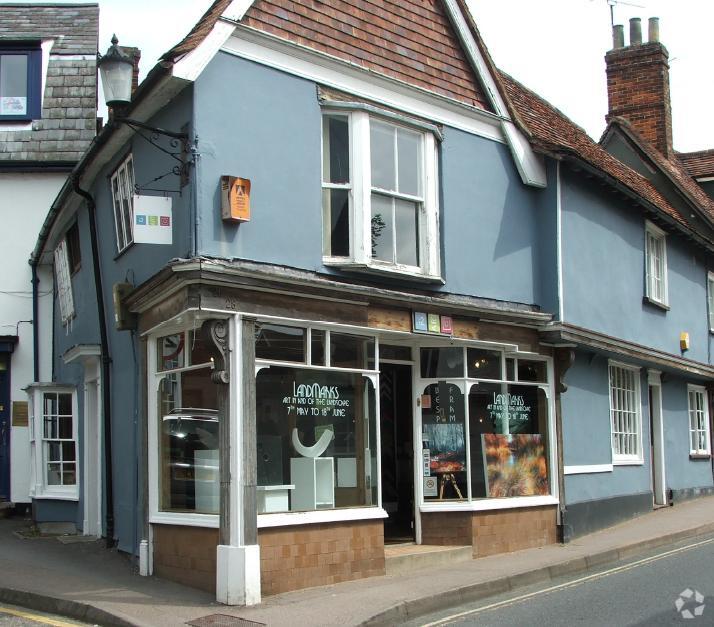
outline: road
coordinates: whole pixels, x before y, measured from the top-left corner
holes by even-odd
[[[638,626],[680,625],[693,627],[714,624],[714,537],[669,546],[632,560],[608,566],[600,570],[525,588],[474,603],[452,608],[406,623],[413,627],[445,625],[456,626],[522,626],[545,625],[549,627]]]
[[[0,603],[0,627],[41,627],[49,625],[56,627],[72,627],[86,625],[86,623],[77,622],[66,618],[16,606]]]

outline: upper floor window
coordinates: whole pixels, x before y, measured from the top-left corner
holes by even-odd
[[[611,363],[609,369],[610,404],[613,463],[643,463],[642,444],[642,428],[639,372],[638,368]]]
[[[690,454],[695,455],[704,455],[708,456],[710,452],[709,415],[706,390],[702,387],[696,386],[688,386],[690,447]]]
[[[714,333],[714,273],[709,272],[707,276],[707,285],[708,307],[709,330]]]
[[[133,241],[133,212],[134,178],[132,155],[129,155],[121,164],[111,177],[111,187],[114,210],[117,246],[118,253],[124,251]]]
[[[57,297],[59,304],[61,320],[63,325],[68,324],[75,314],[72,289],[69,257],[68,248],[68,241],[65,237],[59,244],[54,252],[54,263],[57,291]]]
[[[39,46],[28,46],[27,42],[15,45],[0,43],[0,120],[28,120],[40,118],[41,102],[41,51]]]
[[[655,302],[664,305],[668,305],[667,284],[667,266],[665,233],[652,223],[646,222],[645,237],[646,241],[645,250],[646,290],[646,297]]]
[[[72,226],[67,231],[65,239],[67,246],[67,251],[69,270],[72,275],[76,273],[81,267],[81,261],[80,238],[78,223],[74,222]]]
[[[373,271],[396,272],[436,279],[440,276],[435,136],[432,131],[404,125],[376,117],[364,111],[328,112],[323,117],[323,217],[324,253],[326,263],[348,267],[366,268]]]

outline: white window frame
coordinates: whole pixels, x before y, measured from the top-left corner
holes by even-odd
[[[65,500],[71,500],[75,501],[79,499],[79,491],[81,468],[78,439],[78,408],[76,387],[66,386],[49,383],[40,383],[29,386],[28,391],[32,419],[30,425],[30,440],[32,475],[34,481],[31,487],[30,495],[34,498]],[[46,394],[72,394],[72,437],[75,447],[75,485],[49,485],[47,479],[47,447],[46,443],[54,438],[45,438],[44,431],[44,398]]]
[[[117,248],[119,254],[133,244],[133,229],[134,209],[133,205],[134,191],[134,180],[133,155],[129,154],[117,168],[110,178],[110,188],[112,196]]]
[[[67,243],[64,237],[59,243],[54,252],[54,265],[57,289],[57,296],[59,304],[62,325],[67,325],[75,315],[71,278],[68,258]]]
[[[707,290],[708,312],[708,324],[710,332],[714,333],[714,272],[707,272]]]
[[[651,222],[645,221],[645,273],[646,297],[651,301],[664,306],[668,306],[667,256],[666,233]]]
[[[329,255],[329,232],[324,232],[323,264],[331,266],[377,273],[405,275],[431,281],[441,281],[438,191],[438,165],[437,140],[433,131],[423,128],[427,125],[414,123],[413,127],[399,116],[397,120],[393,114],[380,115],[362,110],[349,110],[325,107],[322,120],[328,115],[346,116],[348,120],[350,168],[350,181],[345,184],[334,184],[323,182],[322,189],[338,188],[349,189],[349,254],[346,258]],[[422,197],[410,197],[392,192],[388,195],[422,203],[420,209],[418,250],[419,267],[373,259],[371,253],[371,195],[372,191],[370,151],[370,119],[418,133],[422,136]],[[324,131],[321,135],[321,172],[323,160]],[[323,230],[329,228],[323,210]]]
[[[643,447],[642,405],[640,374],[640,368],[631,365],[613,361],[608,361],[608,381],[612,459],[613,465],[644,464]],[[622,387],[621,379],[615,380],[614,374],[619,371],[632,375],[633,390]],[[632,450],[634,444],[634,452],[617,452],[617,448],[621,450],[626,449]],[[616,448],[616,439],[621,443]],[[628,443],[627,438],[632,438]]]
[[[688,404],[689,426],[690,455],[707,457],[711,455],[710,423],[708,404],[708,395],[706,389],[702,386],[692,385],[688,385]],[[705,448],[700,448],[698,444],[701,440],[701,435],[704,435],[705,441]],[[696,406],[693,407],[692,403],[693,399],[697,399]]]

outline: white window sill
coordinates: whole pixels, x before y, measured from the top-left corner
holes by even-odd
[[[665,311],[669,311],[670,309],[669,305],[665,302],[659,301],[652,298],[648,296],[643,296],[643,303],[659,308]]]
[[[407,278],[411,280],[429,283],[437,283],[444,284],[445,282],[441,276],[426,274],[419,269],[409,266],[402,266],[389,264],[369,263],[358,263],[345,258],[327,257],[323,257],[323,263],[325,266],[338,268],[342,270],[374,274],[384,276],[393,276]]]
[[[553,496],[525,496],[523,497],[489,498],[472,501],[436,502],[431,502],[423,503],[420,507],[421,513],[452,511],[483,511],[552,505],[557,505],[559,502],[558,498]]]
[[[79,499],[78,491],[74,490],[72,491],[53,491],[46,490],[42,491],[36,491],[34,495],[31,495],[34,500],[57,500],[78,501]]]
[[[181,526],[186,526],[212,528],[219,528],[219,516],[214,514],[177,513],[165,512],[153,513],[149,518],[150,524],[159,524]]]
[[[599,464],[595,465],[564,465],[563,475],[591,474],[604,473],[613,471],[613,464]]]
[[[322,510],[303,512],[292,512],[265,514],[257,515],[257,528],[264,528],[310,524],[381,519],[389,517],[387,513],[382,507],[368,507]]]
[[[711,458],[711,454],[706,451],[690,451],[689,456],[691,460],[708,460]]]
[[[644,465],[644,460],[641,458],[613,458],[613,466],[633,466],[637,465],[640,466]]]

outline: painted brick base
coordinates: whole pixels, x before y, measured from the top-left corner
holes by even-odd
[[[259,530],[259,539],[261,558],[261,588],[264,596],[300,589],[385,574],[384,540],[383,521],[378,520],[306,525],[291,527],[268,528]]]
[[[422,514],[422,540],[423,544],[472,546],[474,558],[543,546],[557,542],[556,506],[544,506],[477,512],[438,512]]]
[[[153,525],[154,549],[153,558],[154,574],[172,581],[210,592],[215,592],[216,578],[216,547],[218,543],[218,529],[163,525]]]

